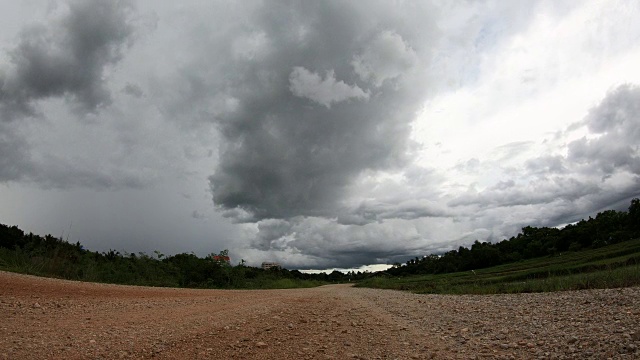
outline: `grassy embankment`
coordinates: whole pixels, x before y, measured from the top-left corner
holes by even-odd
[[[359,282],[357,286],[389,289],[406,290],[418,293],[464,294],[484,294],[507,293],[540,292],[636,286],[640,285],[640,239],[629,241],[599,248],[534,259],[477,270],[445,274],[410,276],[400,278],[379,276]]]

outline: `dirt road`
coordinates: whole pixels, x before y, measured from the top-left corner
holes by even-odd
[[[436,296],[353,288],[347,285],[328,286],[312,289],[253,291],[185,290],[92,284],[41,278],[0,272],[0,359],[112,359],[145,358],[168,359],[513,359],[640,359],[640,288],[537,294],[485,296]]]

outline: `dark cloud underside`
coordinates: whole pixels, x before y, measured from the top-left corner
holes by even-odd
[[[372,20],[368,12],[343,3],[305,2],[285,6],[277,2],[248,15],[253,26],[249,34],[257,33],[263,44],[252,57],[238,57],[229,63],[225,85],[220,90],[236,101],[238,107],[217,117],[224,142],[221,151],[220,163],[210,180],[214,203],[222,209],[241,209],[252,214],[253,220],[299,216],[330,216],[335,211],[347,185],[364,170],[383,170],[402,166],[406,161],[407,144],[411,122],[425,93],[426,85],[416,86],[425,77],[416,56],[421,44],[412,44],[415,33],[402,33],[402,24]],[[425,11],[422,15],[425,30],[429,28],[429,14]],[[379,11],[387,6],[383,3],[376,3],[373,11]]]

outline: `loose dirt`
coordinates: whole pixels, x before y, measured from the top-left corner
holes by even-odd
[[[0,272],[0,359],[296,359],[640,359],[640,288],[634,288],[538,294],[475,296],[418,295],[393,291],[354,288],[348,285],[337,285],[308,289],[251,291],[171,289],[94,284],[43,278]]]

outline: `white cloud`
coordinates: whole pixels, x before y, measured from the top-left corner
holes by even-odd
[[[440,93],[427,101],[423,112],[414,124],[413,139],[424,145],[418,157],[419,163],[435,167],[450,174],[446,177],[469,185],[485,177],[489,169],[478,173],[450,171],[451,165],[477,158],[483,164],[491,163],[495,159],[494,148],[517,141],[531,141],[535,145],[519,155],[511,154],[501,161],[500,167],[518,166],[528,159],[544,153],[550,155],[567,154],[563,144],[573,139],[558,139],[556,134],[565,130],[570,124],[583,118],[589,109],[601,100],[609,89],[625,82],[640,82],[640,70],[634,64],[640,61],[640,44],[629,40],[639,37],[640,27],[631,25],[632,19],[640,15],[640,6],[622,2],[603,3],[590,2],[575,4],[573,9],[555,12],[553,7],[541,7],[528,26],[522,32],[506,33],[495,41],[492,47],[459,52],[460,56],[472,56],[476,63],[477,74],[453,90]],[[463,60],[451,59],[455,64]],[[584,132],[570,136],[583,136]],[[498,180],[496,176],[489,182]]]
[[[338,103],[352,99],[369,100],[369,93],[364,91],[356,85],[350,86],[344,82],[336,80],[335,75],[333,70],[328,70],[324,79],[319,74],[311,72],[303,67],[298,66],[293,68],[289,78],[291,92],[296,96],[306,98],[330,108],[332,103]]]

